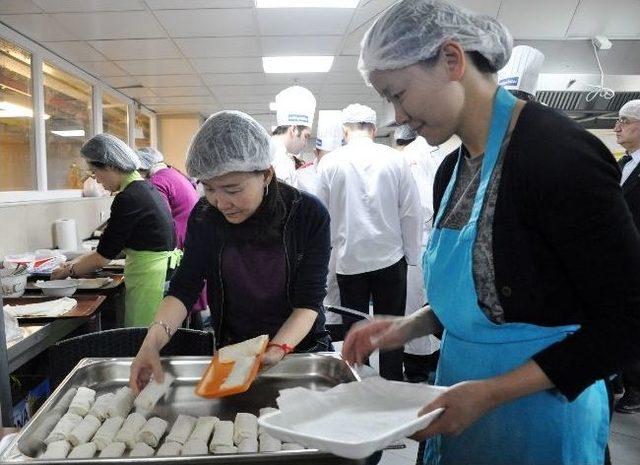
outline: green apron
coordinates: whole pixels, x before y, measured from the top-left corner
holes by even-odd
[[[147,326],[153,322],[156,311],[164,296],[164,288],[167,270],[175,268],[179,262],[182,254],[178,249],[171,251],[139,251],[127,248],[125,252],[125,308],[124,327],[131,327]],[[124,190],[131,182],[143,180],[137,171],[126,176],[121,185],[120,191]]]

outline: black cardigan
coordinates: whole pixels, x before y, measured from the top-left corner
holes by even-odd
[[[581,324],[581,330],[535,355],[534,359],[559,390],[571,401],[593,382],[616,372],[640,357],[640,236],[635,227],[619,186],[620,172],[612,155],[600,141],[567,117],[536,103],[528,103],[524,108],[514,129],[504,160],[493,224],[493,252],[497,292],[505,312],[506,322],[520,322],[546,326]],[[434,208],[437,212],[457,159],[457,151],[447,156],[438,170],[434,184]]]
[[[330,251],[330,224],[328,211],[318,199],[283,183],[278,183],[287,210],[283,238],[286,254],[286,265],[288,286],[287,295],[291,309],[304,308],[318,311],[318,316],[311,331],[297,346],[298,352],[313,346],[317,340],[326,337],[323,301],[326,294],[326,281]],[[171,281],[168,294],[179,299],[187,309],[192,307],[203,287],[203,278],[207,283],[207,296],[216,335],[216,345],[225,343],[224,324],[224,298],[220,260],[228,230],[225,219],[208,204],[206,198],[202,198],[193,209],[188,222],[183,259]],[[257,317],[254,321],[258,328],[260,323]],[[251,302],[247,302],[247,308],[252,309]]]

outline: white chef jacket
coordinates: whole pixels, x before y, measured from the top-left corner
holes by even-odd
[[[640,149],[639,149],[629,154],[632,159],[624,165],[622,172],[621,177],[620,185],[623,185],[628,178],[636,167],[637,167],[640,162]]]
[[[320,178],[317,170],[318,166],[318,159],[314,157],[313,163],[297,170],[296,175],[298,189],[302,190],[316,196],[318,195],[319,186],[320,182]]]
[[[420,247],[422,216],[418,191],[405,158],[396,150],[384,145],[375,143],[367,137],[357,137],[345,145],[324,156],[318,166],[320,181],[318,196],[327,207],[331,216],[331,243],[336,252],[336,270],[337,274],[352,275],[383,269],[396,263],[404,256],[409,265],[417,265]]]
[[[297,187],[297,179],[295,163],[292,157],[289,155],[283,142],[279,136],[272,137],[272,141],[274,148],[274,157],[272,163],[273,169],[274,167],[276,177],[280,180],[294,187]]]

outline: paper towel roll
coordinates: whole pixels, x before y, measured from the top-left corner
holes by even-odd
[[[59,219],[55,221],[54,226],[56,237],[56,244],[60,250],[69,251],[74,251],[78,249],[76,221],[73,219]]]

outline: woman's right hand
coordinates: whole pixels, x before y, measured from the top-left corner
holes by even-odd
[[[140,349],[132,363],[130,371],[130,380],[129,385],[136,395],[147,385],[152,376],[155,381],[159,383],[163,382],[164,378],[164,374],[162,368],[159,351],[143,343]]]
[[[373,351],[377,349],[386,350],[392,350],[401,347],[412,338],[410,324],[409,320],[404,317],[389,317],[382,316],[374,318],[372,321],[363,321],[354,325],[347,335],[344,341],[342,351],[342,356],[349,364],[362,364]]]

